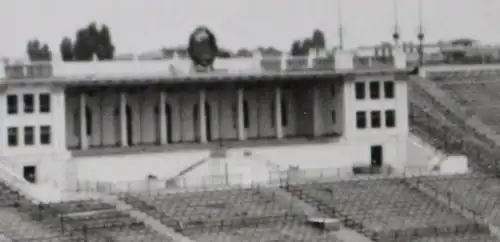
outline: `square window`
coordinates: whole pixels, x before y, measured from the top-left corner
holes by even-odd
[[[40,94],[39,95],[39,112],[42,113],[49,113],[51,108],[51,99],[50,94],[46,93],[42,93]]]
[[[13,147],[17,146],[18,144],[18,128],[16,127],[9,127],[8,130],[8,146]]]
[[[379,99],[380,97],[380,85],[379,81],[372,81],[369,83],[369,87],[370,97],[372,99]]]
[[[395,110],[386,110],[385,113],[385,123],[386,127],[391,128],[395,127],[396,125],[396,121]]]
[[[385,98],[390,99],[394,98],[395,96],[395,85],[394,81],[385,81],[384,84],[384,92]]]
[[[357,100],[360,100],[365,99],[365,83],[363,82],[356,82],[355,85],[355,96]]]
[[[10,114],[17,114],[18,112],[18,96],[16,95],[11,94],[7,95],[7,113]]]
[[[24,127],[24,143],[27,147],[28,146],[34,145],[34,127],[32,126],[28,126]]]
[[[49,145],[51,142],[51,127],[45,125],[40,127],[40,144],[45,145]]]
[[[34,95],[32,94],[25,94],[23,95],[24,109],[24,113],[33,113],[34,111]]]
[[[381,112],[379,111],[371,111],[371,127],[374,128],[380,128],[381,126]]]
[[[362,111],[358,111],[357,113],[356,111],[356,125],[358,129],[362,129],[366,128],[366,112]]]

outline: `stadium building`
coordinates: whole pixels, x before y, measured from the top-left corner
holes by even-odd
[[[16,174],[23,177],[29,176],[35,184],[51,184],[66,188],[83,181],[116,181],[141,181],[149,175],[164,179],[170,178],[210,156],[215,147],[228,147],[231,154],[250,152],[276,164],[256,169],[267,175],[246,174],[259,182],[270,179],[270,173],[296,166],[307,169],[343,168],[342,172],[351,170],[353,166],[388,166],[401,170],[405,168],[408,131],[407,72],[405,54],[393,53],[393,58],[382,61],[372,57],[355,57],[350,53],[338,53],[333,57],[297,57],[264,58],[256,54],[255,58],[217,60],[215,72],[201,73],[193,72],[191,60],[175,59],[164,61],[120,61],[81,63],[77,62],[27,63],[6,64],[1,98],[3,113],[0,124],[2,136],[0,146],[4,164],[11,167]],[[226,174],[238,174],[241,169],[226,167]],[[314,156],[315,162],[303,163]],[[209,176],[217,170],[213,164]]]

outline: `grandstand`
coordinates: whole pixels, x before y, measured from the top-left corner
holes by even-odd
[[[265,58],[256,54],[251,58],[217,60],[214,72],[205,73],[193,72],[190,61],[185,59],[146,61],[114,61],[95,63],[6,63],[1,81],[0,102],[0,134],[4,134],[0,140],[0,241],[269,241],[395,242],[444,241],[500,241],[498,164],[500,154],[496,149],[495,100],[500,99],[495,93],[497,73],[492,67],[473,67],[434,66],[422,67],[418,75],[409,77],[405,55],[395,48],[388,57],[359,56],[339,51],[332,57],[321,56]]]

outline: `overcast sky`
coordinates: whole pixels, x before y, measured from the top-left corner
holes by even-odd
[[[27,40],[35,37],[49,44],[53,52],[58,52],[60,39],[64,36],[74,37],[76,29],[94,21],[107,24],[110,28],[118,53],[140,52],[154,50],[160,47],[185,44],[191,31],[198,25],[206,25],[217,35],[220,45],[232,49],[243,47],[252,48],[261,45],[288,49],[292,40],[309,36],[314,28],[319,28],[326,33],[328,46],[337,45],[338,39],[337,0],[1,0],[0,5],[0,26],[3,31],[0,44],[0,56],[13,56],[18,57],[24,55]],[[472,37],[488,43],[500,43],[500,0],[423,0],[426,35],[430,41],[460,37]],[[349,47],[361,45],[371,45],[383,41],[390,40],[394,21],[393,0],[341,0],[345,33],[345,45]],[[417,0],[399,0],[399,13],[403,40],[415,40],[418,25]]]

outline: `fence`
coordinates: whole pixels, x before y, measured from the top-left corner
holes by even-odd
[[[173,179],[150,179],[131,181],[121,181],[117,182],[103,181],[77,181],[74,189],[69,192],[80,192],[89,193],[96,192],[108,194],[133,193],[150,192],[162,190],[204,190],[218,187],[220,188],[243,187],[268,186],[277,187],[285,184],[296,183],[323,182],[343,180],[370,179],[381,179],[389,177],[411,177],[433,175],[438,175],[438,173],[429,171],[427,167],[407,167],[403,170],[390,172],[391,169],[387,169],[388,172],[372,175],[354,176],[353,167],[317,168],[319,169],[299,169],[296,167],[291,167],[287,170],[277,171],[271,171],[260,176],[250,176],[243,174],[232,174],[216,175],[193,177],[181,177]]]

